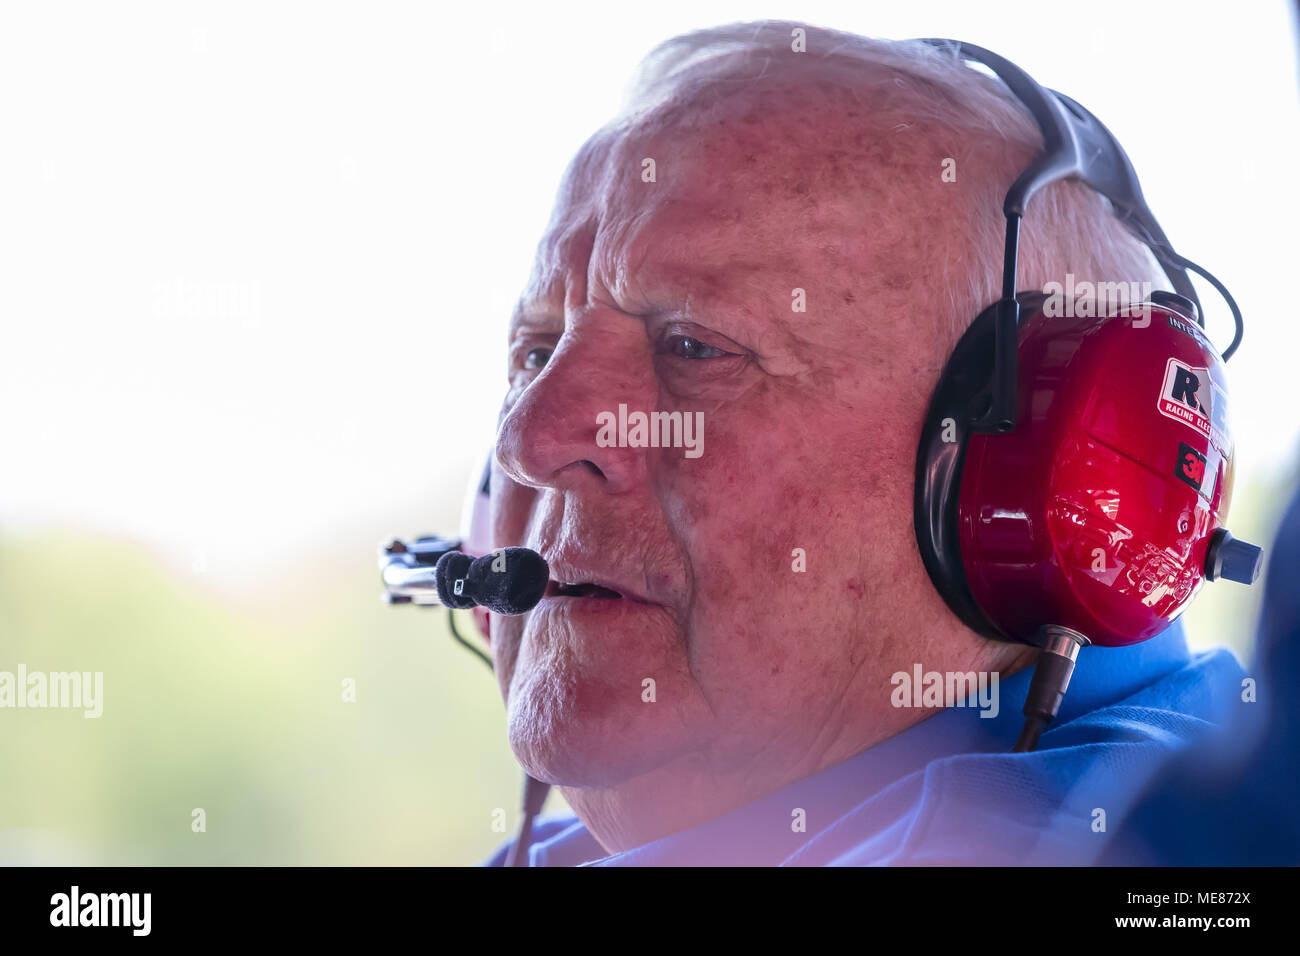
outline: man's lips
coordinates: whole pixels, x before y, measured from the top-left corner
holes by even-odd
[[[545,598],[567,598],[616,601],[620,600],[646,604],[655,603],[645,594],[643,585],[636,583],[638,576],[631,572],[596,569],[595,563],[579,556],[563,553],[544,555],[550,569],[550,577],[545,594]]]
[[[590,583],[574,584],[563,584],[554,580],[549,580],[544,596],[551,597],[583,597],[601,599],[621,599],[622,595],[614,590]]]

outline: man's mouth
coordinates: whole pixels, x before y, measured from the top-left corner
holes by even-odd
[[[589,582],[566,583],[550,580],[545,593],[546,597],[570,597],[608,599],[621,599],[623,595],[617,591]]]
[[[543,553],[549,564],[550,576],[545,593],[546,598],[591,600],[627,604],[646,604],[653,603],[647,594],[644,585],[636,583],[641,576],[637,571],[625,566],[615,567],[602,567],[589,556],[560,551],[552,554]]]

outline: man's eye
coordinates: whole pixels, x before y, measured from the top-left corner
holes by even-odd
[[[671,337],[668,341],[668,347],[670,352],[677,357],[685,359],[711,359],[718,358],[732,354],[720,349],[708,345],[697,339],[685,336],[677,335]]]
[[[551,349],[543,347],[535,347],[527,352],[524,361],[524,368],[530,370],[540,369],[545,366],[552,353]]]

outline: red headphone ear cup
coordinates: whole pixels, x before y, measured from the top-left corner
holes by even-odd
[[[1008,434],[972,436],[959,485],[959,549],[968,587],[980,609],[1011,637],[1032,643],[1041,626],[1056,625],[1077,631],[1096,644],[1121,647],[1158,635],[1179,615],[1204,582],[1207,552],[1215,529],[1226,517],[1232,469],[1232,442],[1226,419],[1226,389],[1221,360],[1197,329],[1158,306],[1139,316],[1084,317],[1030,314],[1020,326],[1018,427]]]

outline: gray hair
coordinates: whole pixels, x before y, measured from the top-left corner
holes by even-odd
[[[968,66],[954,47],[940,47],[914,40],[898,41],[875,39],[790,21],[765,21],[723,25],[674,37],[660,44],[642,60],[628,87],[620,120],[628,121],[662,103],[694,75],[726,60],[732,79],[764,77],[787,61],[795,29],[806,31],[806,58],[827,66],[884,68],[904,95],[884,97],[878,105],[881,122],[898,129],[921,118],[971,138],[990,139],[1023,152],[1042,149],[1041,133],[1031,115],[992,73]],[[1168,285],[1151,252],[1118,222],[1107,200],[1081,183],[1066,181],[1042,190],[1031,203],[1024,220],[1019,267],[1019,289],[1031,289],[1073,273],[1077,281],[1150,282],[1155,289]],[[949,344],[954,344],[976,313],[1000,296],[1004,222],[999,215],[980,215],[965,224],[963,239],[971,245],[973,260],[957,265],[946,259],[936,263],[936,285],[942,286]],[[1014,172],[998,188],[1005,194]],[[1000,211],[1002,196],[994,197]]]

